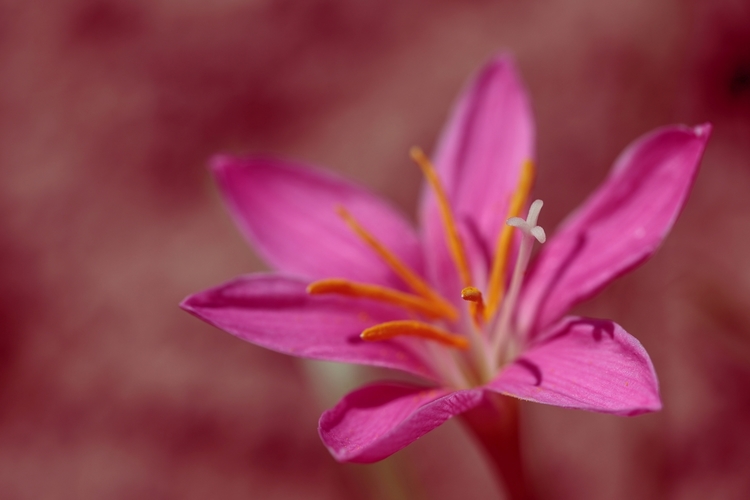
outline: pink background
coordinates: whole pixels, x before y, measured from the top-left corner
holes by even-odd
[[[322,368],[262,350],[209,327],[176,308],[184,295],[263,266],[232,226],[204,164],[213,152],[270,152],[323,165],[361,182],[413,215],[420,178],[406,154],[414,143],[430,149],[460,85],[490,55],[502,47],[514,52],[531,94],[538,123],[539,179],[536,194],[546,202],[541,222],[549,231],[597,185],[622,147],[659,124],[713,122],[715,129],[694,192],[671,237],[654,259],[580,310],[616,320],[642,341],[652,356],[661,381],[665,410],[633,420],[528,404],[522,407],[527,464],[541,499],[741,499],[750,492],[750,22],[750,2],[739,0],[503,0],[489,1],[215,0],[0,0],[0,499],[256,499],[495,498],[498,493],[477,449],[457,423],[450,423],[382,464],[370,467],[338,465],[316,437],[317,418],[342,389],[314,387],[311,375]]]

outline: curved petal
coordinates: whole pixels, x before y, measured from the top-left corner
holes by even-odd
[[[405,345],[397,340],[365,343],[359,336],[363,330],[380,322],[403,318],[403,313],[396,309],[367,300],[323,295],[310,295],[306,293],[306,283],[298,279],[270,274],[254,274],[240,277],[214,288],[189,296],[179,306],[205,321],[248,342],[282,353],[300,357],[378,366],[398,369],[431,379],[435,378],[432,371]]]
[[[212,159],[211,166],[233,218],[244,234],[270,265],[280,271],[313,279],[338,277],[401,288],[402,283],[376,253],[356,235],[336,211],[343,206],[372,234],[418,274],[422,273],[421,250],[418,238],[408,223],[384,201],[361,188],[323,171],[274,159],[260,158],[241,159],[228,156],[218,156]]]
[[[635,415],[661,409],[657,377],[650,359],[641,344],[616,323],[606,320],[569,317],[559,323],[545,338],[525,352],[489,384],[487,388],[526,400],[558,406],[621,415]]]
[[[672,226],[684,204],[695,177],[711,129],[708,124],[693,128],[676,126],[659,129],[641,138],[624,151],[606,180],[579,209],[570,215],[550,241],[544,245],[525,284],[519,304],[519,323],[523,331],[542,331],[555,322],[573,305],[593,295],[615,278],[638,265],[653,254]]]
[[[525,160],[533,159],[534,139],[534,124],[529,100],[512,59],[505,54],[490,61],[470,83],[457,103],[440,141],[435,160],[438,171],[452,205],[457,220],[475,230],[487,248],[494,248],[498,234],[506,218],[512,193],[516,190],[522,165]],[[445,239],[443,228],[433,194],[425,190],[421,204],[421,217],[431,274],[445,282],[448,275],[453,277],[443,291],[455,295],[458,283]]]
[[[319,424],[319,432],[322,440],[336,460],[343,462],[370,463],[383,459],[398,451],[451,418],[478,405],[482,397],[482,389],[475,389],[454,392],[440,387],[434,389],[394,383],[380,383],[361,388],[347,395],[335,407],[322,414]]]

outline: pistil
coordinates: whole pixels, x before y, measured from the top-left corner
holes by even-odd
[[[340,278],[322,279],[309,285],[308,294],[336,294],[370,299],[392,304],[420,314],[429,320],[438,320],[439,325],[417,320],[398,320],[378,324],[364,330],[360,337],[366,341],[380,341],[403,337],[415,337],[430,341],[425,347],[429,358],[438,362],[438,371],[444,374],[457,387],[480,385],[488,381],[505,361],[511,335],[510,324],[522,281],[531,255],[534,238],[543,243],[546,237],[542,228],[536,225],[542,203],[540,199],[531,204],[526,221],[518,216],[526,203],[534,177],[533,164],[529,161],[524,163],[517,188],[510,201],[507,221],[499,235],[490,278],[487,284],[490,301],[485,302],[482,292],[471,284],[472,278],[466,252],[446,193],[431,162],[418,147],[411,150],[412,159],[420,166],[428,183],[432,187],[445,232],[446,242],[463,285],[460,297],[468,302],[468,315],[460,318],[455,307],[383,245],[343,207],[338,208],[338,213],[347,224],[415,293],[409,293],[378,285],[355,282]],[[513,273],[506,293],[503,297],[507,265],[511,249],[514,228],[521,229],[522,237]],[[458,327],[462,334],[455,334],[443,329],[446,326]]]
[[[499,318],[492,335],[491,349],[492,359],[501,364],[504,362],[508,342],[511,336],[510,327],[510,322],[524,277],[531,255],[535,238],[540,243],[546,242],[546,235],[543,228],[537,225],[538,216],[543,205],[542,200],[536,200],[531,204],[526,221],[519,217],[512,217],[505,223],[510,227],[514,227],[522,231],[522,238],[513,274],[507,294],[500,308]]]

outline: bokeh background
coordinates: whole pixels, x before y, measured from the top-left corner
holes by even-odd
[[[213,152],[267,152],[309,161],[349,176],[396,203],[413,219],[420,179],[406,152],[414,143],[430,149],[461,85],[486,58],[501,48],[514,53],[531,94],[538,123],[539,196],[546,201],[542,223],[549,231],[599,183],[620,150],[639,135],[663,124],[712,122],[715,128],[695,189],[669,240],[655,258],[580,310],[616,320],[641,340],[651,354],[660,378],[665,408],[661,413],[627,419],[534,405],[522,406],[526,462],[540,499],[745,499],[750,489],[750,3],[744,0],[181,0],[0,0],[0,499],[493,499],[500,495],[478,449],[457,422],[450,422],[380,465],[358,466],[335,464],[316,436],[317,417],[362,374],[284,357],[244,343],[199,321],[176,308],[185,295],[263,266],[232,226],[205,166]]]

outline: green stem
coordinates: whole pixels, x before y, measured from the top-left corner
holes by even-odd
[[[518,401],[519,400],[487,391],[481,405],[462,415],[463,420],[473,432],[484,448],[487,454],[492,460],[496,473],[510,500],[531,500],[535,498],[526,477],[522,460],[519,435]]]

